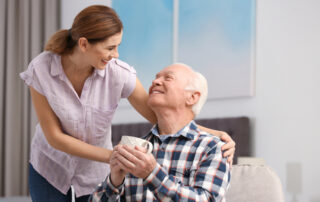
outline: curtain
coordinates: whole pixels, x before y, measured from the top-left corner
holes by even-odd
[[[37,120],[32,105],[28,88],[24,84],[20,78],[19,73],[25,70],[31,60],[43,50],[45,43],[49,38],[60,27],[60,0],[0,0],[0,83],[0,150],[0,196],[7,196],[28,195],[28,164],[31,138],[32,138]]]

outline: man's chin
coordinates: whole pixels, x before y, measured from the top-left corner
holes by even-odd
[[[159,102],[159,99],[155,98],[155,96],[154,95],[150,95],[149,99],[148,100],[147,104],[151,109],[155,108],[159,106],[161,106],[161,102]]]

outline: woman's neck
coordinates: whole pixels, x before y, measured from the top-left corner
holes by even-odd
[[[93,69],[93,67],[86,63],[83,58],[85,58],[78,53],[76,51],[75,53],[67,55],[63,55],[61,58],[62,67],[67,75],[75,75],[82,76],[80,75],[86,76],[90,75],[92,73]]]

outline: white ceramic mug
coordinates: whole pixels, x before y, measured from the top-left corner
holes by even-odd
[[[151,142],[147,141],[147,140],[132,136],[122,136],[120,143],[120,144],[129,146],[133,147],[135,146],[139,146],[147,149],[148,150],[147,153],[151,153],[153,148],[153,146]]]

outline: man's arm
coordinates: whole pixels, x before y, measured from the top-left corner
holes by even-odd
[[[120,196],[124,194],[124,181],[126,174],[126,172],[120,168],[116,157],[118,152],[118,147],[120,146],[115,146],[114,149],[110,158],[110,164],[111,172],[109,176],[107,177],[105,181],[98,185],[98,186],[95,190],[91,195],[89,199],[90,202],[108,202],[106,201],[119,202],[120,200]]]
[[[221,147],[224,143],[219,141],[217,144],[212,140],[207,147],[211,148],[210,150],[203,154],[203,158],[201,161],[195,174],[191,179],[195,181],[192,186],[186,186],[181,183],[176,181],[173,176],[168,174],[166,170],[161,167],[155,160],[151,154],[145,154],[136,150],[126,147],[118,151],[124,157],[117,159],[123,163],[123,169],[137,177],[145,179],[145,184],[154,194],[161,201],[171,200],[176,201],[189,201],[187,200],[196,201],[211,201],[209,200],[219,201],[224,197],[230,181],[230,170],[228,162],[227,164],[227,159],[222,156]]]
[[[91,202],[106,202],[110,201],[115,202],[120,202],[120,198],[121,196],[124,192],[124,186],[123,182],[119,187],[114,187],[110,179],[110,175],[106,178],[107,179],[100,184],[99,184],[92,194],[90,196],[88,201]]]

